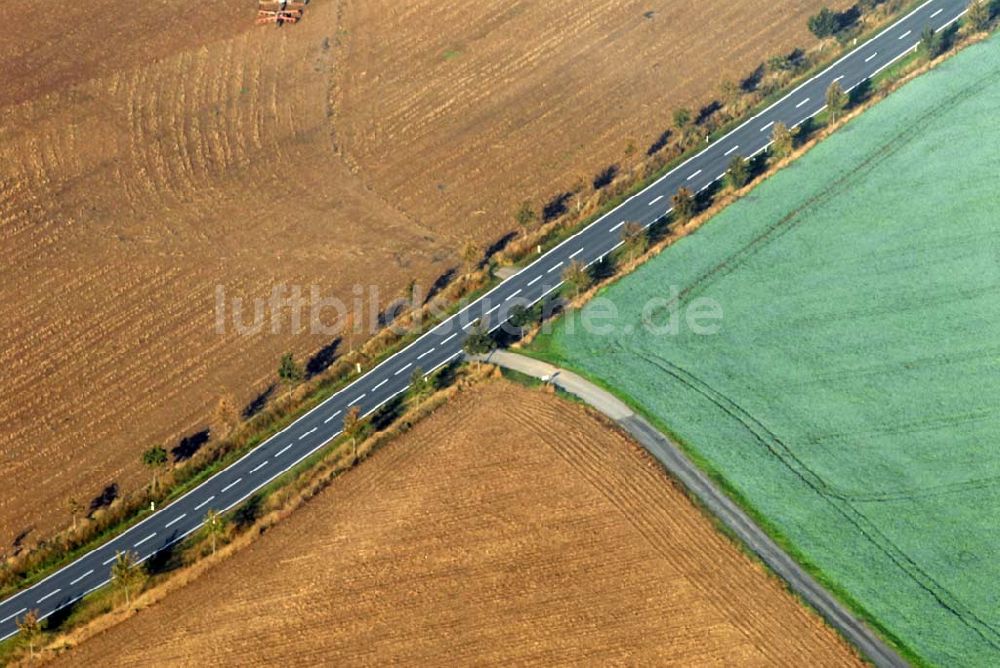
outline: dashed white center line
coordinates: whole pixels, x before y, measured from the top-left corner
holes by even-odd
[[[651,206],[662,200],[664,196],[663,195],[659,195],[651,201],[649,202],[649,206]]]
[[[878,52],[874,52],[867,58],[866,58],[864,62],[869,62],[875,58],[878,54]]]
[[[255,473],[267,465],[270,461],[266,460],[265,461],[258,465],[258,466],[251,470],[251,473]]]
[[[388,382],[388,379],[384,379],[384,380],[377,384],[372,388],[372,392],[376,391],[383,386]]]
[[[412,366],[412,363],[407,363],[407,364],[399,368],[394,374],[394,376],[397,376],[404,372]]]
[[[729,149],[729,150],[723,155],[728,156],[734,152],[739,149],[739,145],[736,145]]]
[[[360,395],[352,401],[351,401],[349,405],[353,406],[362,400],[367,396],[367,393],[363,393]]]
[[[569,256],[570,259],[574,258],[578,255],[583,252],[584,248],[580,248],[574,252]]]
[[[522,292],[522,290],[518,289],[510,295],[508,297],[505,301],[509,301],[514,298]]]
[[[118,556],[116,552],[116,555],[102,562],[102,566],[106,566],[117,559]]]
[[[688,177],[687,178],[688,181],[691,181],[702,173],[702,172],[701,168]]]
[[[442,341],[442,345],[446,344],[456,337],[457,336],[457,332],[452,334]]]
[[[912,33],[912,30],[908,30],[905,32],[897,39],[902,40],[904,39]]]
[[[541,280],[542,276],[540,275],[538,276],[537,276],[527,283],[527,287],[528,285],[529,287],[533,285],[540,280]]]
[[[622,227],[625,223],[625,221],[623,220],[610,229],[610,232],[613,232],[617,230]]]
[[[833,79],[833,82],[837,82],[841,80],[846,76],[842,74]]]
[[[932,18],[932,19],[936,17],[943,12],[943,8],[940,8],[931,14],[930,18]]]
[[[94,573],[94,568],[85,573],[75,579],[71,581],[70,586],[75,585],[90,575]]]
[[[45,600],[53,596],[61,591],[61,588],[58,588],[43,596],[35,602],[39,604]]]
[[[546,273],[551,273],[556,270],[562,266],[563,262],[559,262],[548,270]]]
[[[137,547],[142,544],[153,538],[157,535],[155,531],[149,535],[141,539],[134,544],[133,547]]]
[[[22,608],[13,614],[1,620],[0,619],[0,623],[4,623],[10,620],[27,611],[27,608]]]
[[[292,447],[292,444],[288,444],[281,450],[277,453],[275,454],[275,458],[279,457]]]
[[[805,98],[796,105],[796,109],[800,108],[806,104],[810,101],[810,98]]]
[[[195,507],[195,510],[199,510],[210,502],[215,498],[215,495],[212,495],[204,501]]]
[[[326,424],[330,422],[334,419],[339,415],[340,415],[342,411],[338,410],[332,414],[325,420],[324,419],[324,424]]]
[[[765,125],[759,131],[763,132],[767,130],[774,125],[775,121],[771,121]]]
[[[313,433],[317,431],[317,428],[314,427],[314,428],[305,433],[300,436],[298,440],[302,440],[306,438],[312,434]],[[364,396],[363,394],[362,397]]]
[[[186,517],[186,513],[182,513],[182,514],[178,516],[169,522],[165,524],[165,528],[168,528],[174,524],[178,522],[185,517]]]
[[[230,489],[239,484],[242,480],[242,478],[238,478],[237,480],[224,487],[220,490],[221,493],[225,493]]]
[[[436,348],[432,347],[417,357],[417,360],[423,359],[423,358],[432,353],[433,353]]]

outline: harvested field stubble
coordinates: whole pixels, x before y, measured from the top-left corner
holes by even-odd
[[[696,665],[734,663],[745,665],[860,665],[851,651],[765,572],[714,530],[711,524],[637,447],[587,412],[556,397],[498,380],[465,392],[330,487],[301,510],[211,572],[141,614],[71,650],[61,661],[67,665],[110,661],[110,665],[259,665],[292,662],[524,663],[543,664],[588,661]]]
[[[471,237],[486,245],[513,227],[512,212],[525,197],[541,200],[620,159],[627,144],[643,145],[661,134],[674,107],[708,103],[723,77],[738,78],[769,55],[809,44],[804,18],[823,3],[815,0],[778,8],[763,0],[691,4],[582,0],[567,6],[495,0],[461,3],[315,2],[302,23],[282,29],[251,29],[253,10],[237,0],[195,5],[178,0],[122,6],[106,0],[81,5],[60,0],[24,30],[14,4],[0,10],[0,44],[13,67],[0,90],[0,232],[2,304],[0,311],[0,488],[0,556],[19,534],[29,543],[70,524],[68,497],[86,503],[113,481],[124,494],[147,482],[138,455],[153,442],[168,445],[204,427],[220,396],[232,394],[241,405],[270,383],[280,354],[290,349],[303,356],[331,343],[329,337],[283,334],[246,337],[215,333],[215,287],[243,299],[267,298],[276,284],[319,285],[349,302],[352,285],[376,283],[386,299],[403,293],[411,277],[428,284],[455,265],[462,240]]]

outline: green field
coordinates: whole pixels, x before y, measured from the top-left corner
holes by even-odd
[[[937,665],[1000,665],[1000,38],[973,47],[897,92],[702,227],[599,295],[617,306],[616,334],[587,333],[583,319],[601,307],[597,302],[558,321],[553,332],[536,340],[535,353],[581,372],[609,388],[680,439],[691,454],[736,493],[786,546],[913,656]],[[642,310],[653,299],[669,295],[669,285],[680,288],[682,305],[702,296],[721,304],[725,318],[717,335],[651,334]],[[646,314],[659,324],[665,312],[653,310]]]

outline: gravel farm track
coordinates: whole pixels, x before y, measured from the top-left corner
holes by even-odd
[[[492,379],[466,390],[312,499],[308,504],[218,566],[137,615],[77,646],[57,660],[56,665],[292,665],[337,662],[352,664],[499,664],[792,665],[861,666],[858,656],[777,580],[722,536],[640,447],[588,410],[547,393]]]
[[[511,212],[524,197],[540,201],[619,160],[630,143],[642,150],[665,129],[673,108],[708,103],[724,78],[739,79],[769,55],[812,44],[804,20],[824,2],[809,0],[781,8],[766,0],[637,3],[606,0],[529,4],[507,0],[458,3],[313,0],[302,23],[281,29],[253,29],[253,3],[233,0],[201,5],[176,0],[128,5],[98,0],[82,5],[60,0],[33,14],[28,29],[16,4],[0,10],[0,42],[8,69],[0,96],[0,281],[0,381],[0,556],[10,554],[18,536],[27,545],[69,524],[68,497],[86,502],[112,482],[126,492],[147,481],[138,454],[155,442],[169,445],[204,428],[221,394],[247,402],[269,384],[277,358],[288,348],[304,356],[331,342],[305,333],[246,337],[215,332],[215,287],[244,298],[267,297],[275,284],[320,285],[325,293],[349,298],[351,285],[375,283],[383,295],[399,295],[411,277],[426,284],[457,263],[456,251],[466,238],[488,243],[512,228]]]

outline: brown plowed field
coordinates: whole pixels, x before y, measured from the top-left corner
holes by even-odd
[[[643,451],[590,413],[555,396],[496,380],[464,393],[344,477],[247,548],[156,605],[62,656],[65,665],[290,665],[407,663],[411,665],[617,663],[648,665],[861,665],[854,653],[762,569],[720,535]]]
[[[281,352],[311,353],[330,341],[303,333],[243,337],[214,331],[215,286],[243,298],[266,297],[275,284],[317,285],[346,299],[353,284],[376,284],[385,296],[399,295],[411,276],[426,284],[452,266],[461,239],[494,240],[509,228],[514,203],[528,196],[538,201],[617,160],[632,140],[642,150],[664,127],[674,107],[708,100],[723,77],[742,74],[768,55],[808,43],[804,17],[824,2],[807,0],[790,7],[762,0],[689,2],[584,0],[565,3],[315,0],[298,26],[253,29],[251,0],[76,3],[53,0],[42,13],[11,3],[0,9],[0,47],[6,67],[0,93],[0,489],[0,556],[26,530],[30,541],[69,523],[68,496],[85,502],[113,481],[127,491],[146,481],[138,454],[154,443],[173,444],[200,428],[223,392],[247,401],[268,384]]]

